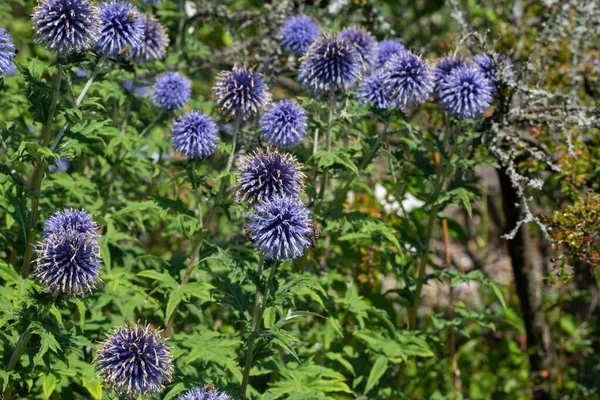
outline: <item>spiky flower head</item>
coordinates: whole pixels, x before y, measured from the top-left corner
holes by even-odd
[[[297,102],[285,99],[284,100],[273,103],[271,108],[267,109],[262,116],[260,120],[261,133],[263,138],[270,144],[278,147],[287,148],[298,146],[307,134],[307,117],[306,112]]]
[[[493,58],[489,55],[485,53],[474,55],[473,60],[477,67],[489,81],[492,88],[492,94],[496,93],[502,77],[510,84],[514,83],[515,77],[511,62],[507,57],[494,53],[492,53]],[[496,67],[497,63],[501,68],[501,73],[498,72]]]
[[[393,55],[400,55],[407,50],[399,41],[393,40],[386,40],[379,43],[378,48],[378,53],[377,68],[381,68],[391,59]]]
[[[152,98],[155,104],[167,111],[172,111],[182,108],[189,100],[191,96],[191,83],[188,78],[177,72],[164,72],[157,77],[154,87]]]
[[[314,244],[316,232],[308,210],[298,198],[278,197],[263,202],[256,206],[254,213],[249,216],[251,221],[247,226],[249,237],[255,247],[266,259],[279,261],[294,259],[302,256],[307,248]]]
[[[227,394],[215,388],[211,385],[207,385],[203,388],[199,388],[201,387],[194,388],[179,396],[178,400],[231,400],[231,397]]]
[[[281,43],[284,50],[297,55],[303,55],[314,41],[319,37],[319,26],[310,18],[303,15],[298,15],[296,16],[292,16],[286,19],[281,31]]]
[[[362,64],[363,72],[373,68],[377,65],[378,55],[378,44],[374,36],[364,28],[360,27],[348,27],[339,34],[341,38],[355,45],[357,50],[361,57],[363,62]]]
[[[172,137],[173,147],[185,155],[188,159],[195,160],[199,160],[210,156],[215,152],[219,139],[215,122],[207,115],[199,111],[193,110],[181,116],[174,122],[172,130]]]
[[[137,62],[150,62],[163,59],[169,44],[169,39],[166,28],[155,19],[151,14],[143,15],[144,27],[143,38],[140,46],[132,54],[133,60]]]
[[[117,328],[108,336],[98,351],[94,360],[98,373],[103,379],[106,384],[120,396],[126,396],[131,399],[141,396],[151,396],[159,393],[164,390],[164,384],[171,382],[173,370],[172,356],[164,338],[160,335],[159,331],[153,330],[148,324],[144,327],[136,325]]]
[[[438,61],[433,71],[436,83],[437,83],[444,79],[452,73],[455,68],[467,65],[467,63],[463,58],[457,57],[447,56]]]
[[[241,158],[241,166],[236,186],[236,200],[255,204],[268,199],[272,199],[276,196],[285,196],[292,197],[299,196],[304,187],[303,182],[305,177],[301,170],[301,166],[293,155],[286,153],[279,153],[278,151],[269,149],[265,152],[259,149],[252,153]]]
[[[77,296],[83,296],[92,291],[100,280],[99,275],[101,257],[98,241],[99,237],[98,228],[89,214],[82,210],[66,209],[52,215],[46,222],[43,231],[43,239],[37,246],[34,274],[44,287],[50,290],[54,295]]]
[[[10,73],[13,69],[13,61],[16,55],[15,52],[15,46],[12,40],[11,34],[7,32],[5,28],[0,27],[0,75],[6,75]]]
[[[76,53],[80,53],[90,48],[98,39],[100,21],[98,8],[88,0],[41,0],[33,10],[32,21],[36,40],[46,46],[49,50],[56,51],[59,55],[64,56]]]
[[[489,106],[492,96],[492,89],[488,80],[478,69],[467,66],[461,66],[454,69],[447,77],[440,81],[439,85],[438,94],[440,104],[450,113],[458,118],[475,118],[480,116]]]
[[[100,7],[100,34],[95,47],[96,52],[107,57],[118,58],[128,58],[137,51],[141,45],[144,34],[144,21],[137,8],[127,2],[119,0],[113,0],[103,3]]]
[[[261,74],[257,73],[251,68],[243,66],[236,66],[230,71],[223,71],[219,73],[217,80],[213,89],[213,96],[219,110],[224,114],[230,114],[245,119],[249,118],[259,113],[271,99],[264,80]]]
[[[408,51],[399,55],[394,55],[386,64],[382,72],[386,87],[388,88],[390,97],[396,101],[401,108],[416,106],[426,102],[433,89],[433,76],[428,64],[418,56]]]
[[[344,39],[337,33],[331,33],[325,35],[313,43],[307,52],[302,58],[301,64],[299,70],[299,80],[301,84],[317,95],[324,94],[328,94],[332,92],[345,92],[361,77],[361,73],[363,62],[360,54],[355,46]]]
[[[395,106],[396,102],[389,96],[389,91],[386,87],[385,81],[381,70],[377,70],[370,76],[362,80],[358,93],[358,97],[361,104],[368,103],[379,109],[386,109]]]

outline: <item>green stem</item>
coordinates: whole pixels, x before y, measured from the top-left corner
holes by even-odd
[[[38,223],[39,213],[39,203],[42,183],[44,176],[45,165],[39,162],[35,162],[33,170],[29,180],[32,184],[32,204],[29,231],[27,238],[28,238],[22,266],[22,275],[25,279],[29,274],[31,261],[33,254],[33,250],[36,234],[36,227]],[[59,62],[55,79],[51,101],[46,121],[42,129],[40,141],[41,147],[47,147],[50,139],[50,132],[53,124],[59,96],[63,72],[63,66]]]
[[[101,67],[106,60],[106,56],[103,56],[99,61],[78,97],[75,103],[74,110],[77,110],[80,106],[88,91],[101,69]],[[70,125],[68,121],[65,122],[56,136],[50,148],[53,152],[57,148],[59,144],[62,137]]]
[[[122,126],[121,127],[121,133],[124,133],[128,124],[129,118],[131,113],[132,105],[134,97],[134,93],[137,83],[137,71],[134,65],[134,74],[133,76],[131,89],[128,95],[128,98],[127,105],[124,117]]]
[[[269,292],[270,284],[273,279],[279,263],[271,264],[271,270],[268,278],[264,285],[262,295],[258,287],[255,294],[255,306],[251,323],[252,335],[260,328],[265,310]],[[250,371],[252,367],[253,355],[255,343],[253,338],[251,337],[248,345],[241,389],[241,395],[242,399],[246,399],[247,389],[249,382]],[[258,273],[259,282],[261,282],[264,268],[264,260],[261,256]]]
[[[185,17],[186,19],[185,6],[186,0],[180,0],[179,4],[180,22],[179,20],[178,33],[176,39],[176,47],[177,51],[181,51],[182,44],[183,40],[183,33],[185,25]]]
[[[329,154],[331,152],[332,144],[332,132],[333,122],[335,110],[335,94],[332,92],[329,99],[328,106],[329,110],[328,111],[327,139],[326,140],[326,150]],[[322,182],[318,198],[319,196],[320,201],[316,208],[316,213],[319,210],[324,198],[328,182],[329,174],[329,169],[326,169],[323,174]]]
[[[228,186],[229,178],[222,180],[220,184],[219,189],[211,207],[207,212],[201,224],[203,228],[205,228],[199,236],[192,252],[182,279],[182,285],[186,285],[189,281],[193,267],[197,261],[203,245],[208,230],[207,228],[216,214],[216,212],[221,203],[222,198]],[[236,145],[241,123],[241,119],[237,118],[234,124],[234,129],[232,142],[233,142],[232,150],[228,158],[226,166],[226,172],[230,172],[234,162]],[[170,337],[173,328],[174,320],[176,315],[176,311],[175,309],[170,317],[164,332],[164,337]]]
[[[148,132],[155,124],[158,121],[162,118],[165,112],[166,111],[162,110],[157,114],[156,118],[149,123],[140,134],[139,137],[141,137],[145,136]]]

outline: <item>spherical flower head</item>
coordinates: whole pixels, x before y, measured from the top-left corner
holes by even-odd
[[[440,104],[450,113],[458,118],[477,118],[488,108],[492,97],[492,89],[487,78],[478,69],[467,66],[462,66],[454,69],[450,75],[440,81],[438,94]]]
[[[128,58],[137,51],[141,45],[144,34],[144,21],[142,17],[134,6],[127,2],[118,0],[114,0],[104,3],[100,7],[100,34],[94,49],[100,54],[108,57],[117,58]]]
[[[304,188],[303,181],[305,177],[301,170],[301,166],[293,155],[286,153],[280,153],[275,150],[268,150],[265,152],[258,150],[253,153],[242,157],[241,162],[241,166],[236,186],[236,200],[253,204],[280,196],[297,197]]]
[[[253,245],[266,259],[280,261],[294,259],[303,255],[306,249],[314,243],[316,233],[313,222],[310,217],[310,212],[298,198],[276,197],[267,200],[257,205],[253,214],[249,216],[251,222],[247,226],[248,235]]]
[[[407,50],[400,42],[393,40],[386,40],[379,43],[378,48],[377,68],[381,68],[391,59],[393,55],[400,55]]]
[[[289,52],[300,56],[304,54],[310,46],[319,36],[319,26],[310,18],[303,15],[298,15],[287,18],[285,21],[281,31],[281,42],[283,49]]]
[[[361,76],[361,71],[363,67],[363,63],[362,58],[358,51],[356,46],[343,39],[338,33],[331,33],[324,36],[313,43],[307,52],[302,58],[301,64],[299,70],[299,79],[300,83],[316,95],[325,94],[329,94],[332,92],[346,92]]]
[[[436,83],[437,83],[444,79],[452,73],[455,68],[467,65],[464,59],[456,57],[457,58],[453,57],[449,56],[451,57],[446,57],[441,59],[436,65],[433,71]]]
[[[166,72],[159,75],[156,80],[152,96],[154,103],[161,108],[168,111],[176,110],[182,108],[189,100],[191,96],[191,83],[188,78],[177,72]]]
[[[388,89],[390,97],[394,99],[401,108],[416,106],[426,102],[433,89],[433,75],[427,63],[418,56],[408,51],[407,51],[398,56],[395,55],[387,62],[383,70],[383,78]]]
[[[8,75],[14,67],[13,65],[13,61],[16,55],[15,50],[15,46],[13,42],[11,34],[7,32],[5,28],[0,27],[0,75]]]
[[[218,390],[210,385],[208,385],[204,388],[194,388],[183,394],[179,396],[178,400],[231,400],[231,397],[224,392]]]
[[[297,102],[285,99],[284,100],[273,103],[271,108],[267,109],[262,116],[260,120],[261,133],[263,138],[270,144],[278,147],[287,148],[298,146],[307,134],[307,117],[306,112]]]
[[[98,8],[88,0],[43,0],[34,9],[32,20],[36,40],[44,45],[50,50],[55,51],[62,56],[79,53],[89,49],[98,39],[100,21]]]
[[[190,160],[199,160],[210,156],[215,152],[219,139],[217,132],[217,127],[213,120],[207,115],[201,112],[193,110],[180,117],[174,122],[172,130],[172,137],[173,147],[178,151],[182,153]]]
[[[270,94],[267,89],[265,82],[262,76],[246,66],[236,66],[230,71],[223,71],[219,74],[213,90],[214,99],[220,111],[225,114],[230,114],[245,119],[253,116],[259,113],[271,99]]]
[[[494,60],[489,54],[481,53],[473,57],[473,60],[478,68],[489,81],[492,88],[492,94],[496,93],[502,77],[498,73],[494,59],[498,61],[503,69],[502,73],[504,74],[505,78],[509,84],[515,83],[514,72],[509,59],[503,56],[493,53]]]
[[[136,325],[116,329],[103,343],[95,358],[96,369],[106,384],[120,396],[126,396],[131,399],[141,396],[151,396],[159,393],[164,390],[164,384],[171,381],[173,371],[172,358],[169,348],[166,344],[166,339],[148,325],[141,327]]]
[[[350,27],[343,30],[340,34],[341,38],[355,45],[357,50],[361,57],[363,62],[362,63],[363,71],[373,68],[377,65],[378,55],[378,44],[375,38],[366,29],[358,27]]]
[[[141,45],[132,54],[132,59],[137,62],[150,62],[163,59],[166,53],[167,48],[169,44],[169,39],[166,28],[155,19],[152,15],[148,14],[143,17],[144,25],[144,30]]]
[[[387,109],[396,105],[394,99],[390,97],[389,92],[386,87],[385,81],[381,70],[377,70],[370,76],[362,80],[358,93],[358,96],[360,104],[370,104],[374,107],[380,109]]]
[[[57,296],[61,295],[70,297],[83,296],[92,291],[100,280],[99,275],[101,256],[98,242],[99,236],[96,224],[85,211],[67,209],[52,216],[47,220],[43,232],[43,239],[37,246],[34,274],[44,287]]]

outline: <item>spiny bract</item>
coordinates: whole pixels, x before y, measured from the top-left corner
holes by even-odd
[[[116,328],[114,332],[107,337],[95,358],[96,369],[106,384],[120,396],[126,396],[131,399],[141,396],[151,396],[159,393],[164,390],[164,384],[169,383],[172,378],[173,368],[170,350],[166,343],[166,339],[148,325],[142,327],[136,325],[122,328]]]
[[[301,170],[301,166],[293,155],[271,150],[265,151],[258,150],[253,153],[242,157],[240,169],[236,187],[236,197],[239,201],[246,202],[253,204],[280,196],[294,197],[299,195],[303,189],[303,181],[305,177]]]
[[[214,99],[220,111],[226,115],[230,114],[234,116],[246,119],[259,113],[271,99],[265,83],[263,77],[252,69],[245,66],[236,66],[230,71],[223,71],[219,74],[213,90]]]

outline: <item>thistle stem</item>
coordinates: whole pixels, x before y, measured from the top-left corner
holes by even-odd
[[[333,122],[335,110],[335,93],[331,92],[328,104],[328,120],[327,129],[326,150],[329,154],[331,152],[332,144],[332,132]],[[319,193],[318,197],[320,201],[316,208],[315,212],[318,212],[320,208],[324,198],[328,181],[329,175],[329,171],[330,170],[326,169],[323,174],[322,182]]]
[[[104,63],[106,59],[106,56],[103,56],[99,61],[94,69],[92,73],[78,97],[75,102],[74,109],[77,110],[80,106],[88,91],[101,69],[101,67]],[[53,152],[57,148],[64,134],[71,124],[67,121],[65,122],[56,136],[50,148]]]
[[[38,223],[39,213],[39,202],[42,182],[44,177],[45,164],[35,161],[34,168],[30,176],[30,180],[32,191],[32,204],[29,231],[27,237],[26,249],[23,260],[22,269],[22,274],[23,278],[27,278],[30,271],[30,265],[33,254],[33,250],[36,233],[36,227]],[[63,72],[63,67],[59,61],[58,65],[53,89],[51,101],[46,120],[41,132],[40,143],[41,147],[46,147],[50,139],[50,131],[53,124],[58,101]]]
[[[271,270],[268,278],[264,285],[262,295],[258,286],[255,295],[255,306],[251,323],[251,335],[257,332],[261,325],[264,312],[266,308],[266,303],[269,293],[270,283],[273,279],[279,263],[275,263],[271,265]],[[241,390],[241,395],[242,399],[246,399],[247,388],[249,383],[249,377],[253,359],[253,355],[255,344],[254,340],[251,336],[247,350]],[[260,258],[258,273],[259,283],[261,282],[265,263],[263,257]]]
[[[220,184],[219,189],[211,207],[206,214],[201,222],[201,226],[205,228],[199,236],[190,256],[181,284],[186,285],[189,281],[192,270],[199,257],[209,226],[217,210],[221,203],[222,198],[228,186],[228,180],[223,179]],[[234,124],[234,129],[232,142],[233,144],[231,153],[229,154],[226,166],[226,172],[230,172],[235,158],[235,153],[237,140],[241,124],[241,119],[237,118]],[[176,308],[170,317],[164,332],[164,337],[170,337],[173,329],[174,321],[176,314]]]

